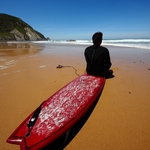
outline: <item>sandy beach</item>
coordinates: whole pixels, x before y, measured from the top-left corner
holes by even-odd
[[[74,138],[65,148],[65,150],[150,150],[150,50],[125,47],[106,46],[110,52],[112,64],[112,69],[114,72],[114,78],[107,79],[101,96],[95,108],[86,123]],[[48,44],[45,43],[37,44],[22,43],[18,44],[9,44],[9,45],[0,43],[0,111],[1,109],[0,118],[0,131],[1,135],[0,140],[0,150],[20,150],[19,146],[6,143],[7,139],[10,135],[23,120],[45,100],[66,84],[77,77],[85,72],[85,68],[84,49],[89,45],[61,44],[52,43]],[[59,65],[66,66],[60,69],[55,68]],[[75,71],[73,67],[78,71],[76,75]]]

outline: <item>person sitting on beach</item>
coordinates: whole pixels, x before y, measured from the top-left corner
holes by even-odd
[[[112,70],[109,70],[112,64],[110,59],[110,55],[108,49],[104,47],[101,46],[103,33],[99,32],[97,32],[92,36],[93,44],[93,45],[86,48],[84,53],[86,62],[87,63],[86,66],[86,72],[90,75],[98,76],[102,76],[105,77],[110,76],[110,73],[112,76]]]

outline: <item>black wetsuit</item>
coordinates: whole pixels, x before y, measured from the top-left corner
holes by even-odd
[[[101,46],[97,46],[97,47],[93,45],[91,46],[90,46],[86,48],[84,53],[87,64],[86,69],[87,73],[91,75],[100,76],[104,76],[108,73],[107,72],[111,66],[111,62],[109,52],[107,48]]]

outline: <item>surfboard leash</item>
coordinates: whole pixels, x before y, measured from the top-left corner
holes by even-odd
[[[69,67],[73,68],[75,70],[75,74],[78,76],[81,76],[77,73],[77,69],[72,66],[65,66],[59,65],[55,68],[58,68]]]
[[[28,131],[25,136],[27,137],[30,136],[30,133],[32,129],[35,124],[37,119],[38,119],[39,113],[40,115],[42,104],[43,106],[44,100],[41,104],[35,111],[27,124],[28,130]]]

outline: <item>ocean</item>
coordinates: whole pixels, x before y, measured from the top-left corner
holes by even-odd
[[[146,49],[150,49],[150,39],[118,39],[120,40],[116,39],[112,40],[111,39],[107,40],[104,39],[102,43],[102,46],[108,46],[106,45],[113,46],[129,47],[137,48]],[[35,41],[32,43],[48,43],[46,44],[51,43],[64,43],[77,44],[86,45],[90,45],[92,44],[92,40],[52,40],[48,41]],[[9,42],[7,43],[11,43],[13,42]]]
[[[150,39],[121,39],[119,40],[103,40],[102,45],[118,46],[125,47],[131,47],[145,49],[150,49]],[[60,43],[66,43],[81,44],[90,45],[92,44],[92,40],[73,40],[65,41],[67,40],[63,40],[59,41],[51,41],[49,42]]]

